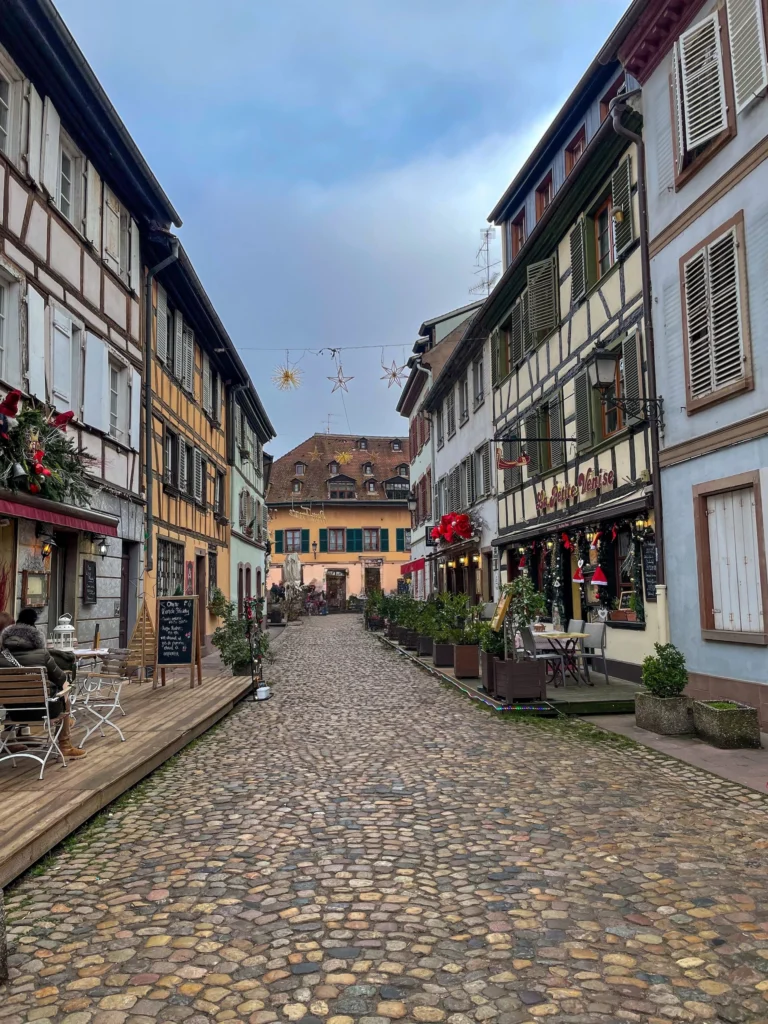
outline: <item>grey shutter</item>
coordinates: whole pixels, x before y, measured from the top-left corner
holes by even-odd
[[[504,490],[507,491],[519,486],[522,482],[522,468],[520,466],[503,470],[503,482]],[[521,445],[519,440],[513,441],[505,441],[502,445],[502,458],[509,461],[519,458],[521,451]],[[519,430],[519,426],[514,429]]]
[[[203,363],[203,395],[202,402],[204,411],[211,414],[212,410],[212,389],[211,370],[208,355],[204,353],[202,357]]]
[[[103,260],[115,273],[119,274],[121,270],[121,215],[119,202],[105,182],[103,188],[103,210],[102,221],[103,249],[102,256]]]
[[[184,374],[184,324],[182,314],[176,309],[173,319],[174,341],[174,360],[173,373],[178,380],[182,381]]]
[[[553,468],[565,464],[566,446],[563,439],[564,433],[562,392],[550,399],[548,410],[550,445],[550,463]]]
[[[491,358],[491,383],[494,388],[499,380],[499,354],[500,332],[498,327],[491,332],[490,338]]]
[[[54,199],[57,195],[57,190],[59,170],[60,122],[58,113],[47,95],[44,100],[41,160],[41,184],[48,194]]]
[[[631,159],[628,155],[613,173],[611,180],[612,200],[612,207],[614,215],[614,232],[616,251],[617,256],[622,254],[632,243],[634,239],[631,182]],[[620,222],[615,219],[616,210],[622,210],[623,217]]]
[[[184,332],[184,349],[183,386],[190,394],[194,395],[194,336],[188,328]]]
[[[36,185],[40,183],[41,156],[42,146],[43,102],[38,92],[31,83],[26,83],[28,91],[28,101],[29,105],[26,159],[27,173],[32,182]]]
[[[462,510],[461,505],[461,493],[460,470],[458,466],[451,472],[451,483],[453,499],[452,510],[454,512],[458,512]]]
[[[587,371],[585,371],[576,376],[574,383],[574,387],[576,414],[576,432],[577,446],[580,451],[590,448],[592,444],[591,389]]]
[[[483,446],[482,455],[483,489],[483,494],[491,494],[493,489],[491,465],[492,465],[492,450],[493,442],[489,441]]]
[[[529,325],[531,334],[531,342],[534,347],[556,329],[558,321],[557,280],[556,258],[554,256],[543,261],[531,265],[527,268]]]
[[[109,429],[109,364],[107,342],[87,331],[86,338],[84,376],[83,421],[86,425],[106,433]]]
[[[712,331],[712,352],[714,375],[714,385],[718,389],[744,376],[745,368],[744,360],[742,315],[740,308],[740,280],[736,228],[732,229],[708,245],[709,291],[711,299],[710,312]]]
[[[180,491],[184,493],[188,493],[189,482],[188,477],[188,469],[187,446],[186,441],[180,437],[178,439],[178,478]]]
[[[766,47],[761,0],[728,0],[727,5],[728,26],[736,105],[737,112],[744,110],[754,98],[764,93],[768,84],[768,67],[766,63]]]
[[[529,292],[527,288],[522,294],[519,301],[521,312],[521,318],[523,341],[523,355],[534,349],[535,345],[531,328]]]
[[[623,397],[629,403],[636,403],[628,405],[627,418],[629,423],[638,423],[645,417],[639,401],[642,397],[642,368],[639,331],[634,328],[623,342],[622,347],[623,369]]]
[[[434,522],[441,516],[440,507],[440,481],[435,483],[433,490],[433,513],[431,521]]]
[[[138,294],[140,290],[141,278],[140,239],[139,227],[135,220],[130,219],[130,269],[129,284],[134,293]]]
[[[129,443],[131,448],[138,452],[140,448],[141,414],[142,381],[141,376],[136,370],[131,368],[130,401]]]
[[[157,289],[156,314],[156,354],[158,359],[164,363],[167,361],[168,351],[168,327],[167,296],[163,287],[158,282]]]
[[[194,449],[194,497],[197,502],[202,503],[203,499],[204,484],[203,477],[202,453],[198,449]]]
[[[685,312],[688,347],[689,388],[692,399],[711,392],[713,383],[711,351],[712,347],[709,312],[708,266],[706,249],[702,249],[685,264],[683,269],[685,300]]]
[[[102,195],[101,180],[92,163],[88,161],[87,168],[85,226],[86,239],[100,252],[101,240],[101,221]]]
[[[524,350],[523,311],[522,300],[518,299],[512,310],[509,329],[510,337],[511,361],[513,368],[519,364],[523,358]]]
[[[718,136],[727,126],[727,110],[724,81],[722,46],[720,31],[719,15],[717,11],[693,26],[680,36],[679,45],[683,97],[685,141],[687,150],[691,151]]]
[[[582,216],[570,234],[569,242],[570,246],[572,292],[571,296],[572,302],[577,302],[585,293],[587,289],[587,272],[585,224],[585,220]]]
[[[537,439],[539,434],[539,418],[538,413],[534,412],[529,414],[525,418],[525,433],[526,441],[525,450],[530,459],[528,466],[528,476],[536,475],[541,470],[540,443]]]

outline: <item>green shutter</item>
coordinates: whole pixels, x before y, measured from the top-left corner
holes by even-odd
[[[563,410],[562,392],[550,399],[548,409],[550,446],[550,464],[553,468],[561,465],[566,461],[565,456],[566,452],[564,439]]]
[[[587,291],[587,279],[586,232],[585,219],[581,218],[571,233],[570,238],[571,275],[572,289],[571,299],[575,304]]]
[[[639,341],[640,337],[638,329],[633,329],[623,343],[622,351],[623,359],[623,383],[624,397],[627,401],[637,403],[633,406],[629,405],[627,419],[629,423],[637,423],[643,421],[644,413],[639,401],[642,397],[642,365]]]
[[[389,552],[389,529],[384,528],[380,530],[380,550],[383,552]]]
[[[518,466],[508,469],[503,469],[503,482],[504,490],[507,491],[519,486],[522,482],[522,468]],[[519,440],[513,441],[504,441],[502,447],[502,457],[504,460],[511,461],[518,458],[521,454],[521,446]],[[515,430],[520,429],[515,426]]]
[[[535,347],[556,329],[559,321],[558,312],[558,289],[556,257],[553,257],[531,265],[527,269],[528,291],[528,312],[531,337],[531,344]]]
[[[347,552],[358,552],[362,551],[362,529],[347,529],[346,534],[346,548]]]
[[[301,553],[309,553],[310,535],[309,529],[301,529]]]
[[[513,368],[517,366],[523,358],[524,344],[523,313],[522,297],[515,304],[512,310],[509,329],[510,335],[511,361]]]
[[[396,549],[398,552],[405,551],[405,532],[403,528],[396,528]]]
[[[275,543],[275,554],[283,554],[283,544],[284,530],[276,530],[274,535]]]
[[[319,529],[319,549],[321,553],[328,553],[328,529]]]
[[[576,431],[577,447],[579,451],[591,448],[593,441],[592,434],[591,409],[592,405],[591,396],[591,387],[589,381],[588,374],[585,370],[574,379],[574,386],[576,413]]]
[[[536,439],[539,435],[539,418],[538,413],[534,412],[526,416],[525,421],[526,452],[530,459],[528,466],[528,476],[536,475],[541,470],[540,453],[540,443]]]
[[[612,205],[614,220],[614,231],[617,256],[622,254],[632,243],[634,239],[631,182],[631,158],[627,156],[613,174],[611,179]],[[620,222],[616,220],[616,213],[620,210],[624,216]]]

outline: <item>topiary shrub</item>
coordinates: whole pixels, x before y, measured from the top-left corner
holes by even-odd
[[[670,698],[680,696],[688,683],[688,675],[685,664],[685,658],[682,652],[670,643],[664,645],[654,643],[656,655],[645,657],[642,667],[642,681],[647,690],[654,696],[662,698]]]

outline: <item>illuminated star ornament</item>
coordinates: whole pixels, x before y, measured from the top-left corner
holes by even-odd
[[[327,379],[333,383],[332,393],[339,389],[348,392],[347,382],[355,378],[352,376],[344,377],[342,365],[338,364],[337,373],[335,376],[329,376]]]
[[[400,388],[406,375],[407,366],[397,366],[396,361],[394,360],[388,369],[382,362],[382,369],[384,369],[384,375],[379,379],[387,380],[389,389],[393,384],[397,384]]]
[[[318,448],[316,443],[313,450],[308,453],[308,456],[311,462],[320,461],[322,457],[322,454]]]
[[[302,371],[295,366],[291,366],[287,359],[285,364],[277,367],[272,377],[273,384],[281,391],[285,391],[297,389],[301,386],[302,380]]]
[[[345,465],[352,461],[352,455],[349,451],[342,450],[335,453],[334,456],[335,460],[341,465]]]

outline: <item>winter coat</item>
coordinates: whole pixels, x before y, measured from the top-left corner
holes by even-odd
[[[66,682],[65,670],[54,655],[62,652],[52,652],[46,648],[43,636],[35,627],[24,624],[14,624],[6,628],[0,636],[0,648],[6,649],[22,667],[44,667],[51,686],[51,695],[57,694]]]

